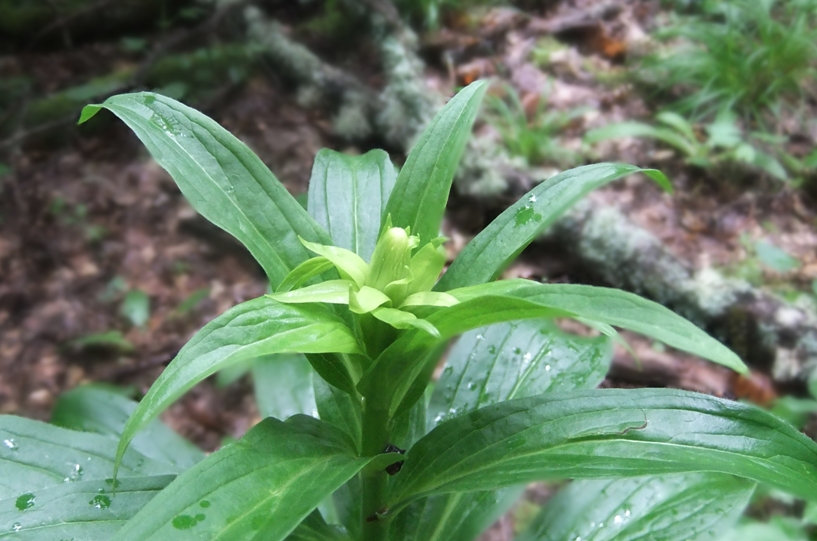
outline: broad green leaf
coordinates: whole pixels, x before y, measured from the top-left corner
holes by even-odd
[[[557,308],[570,312],[582,318],[627,329],[720,364],[742,373],[749,371],[737,355],[690,322],[661,305],[630,293],[615,289],[569,284],[541,284],[526,280],[508,280],[449,291],[455,297],[461,301],[476,299],[483,295],[502,295],[507,298],[524,299],[539,305]]]
[[[53,408],[51,423],[69,429],[96,433],[119,438],[129,417],[137,407],[137,403],[122,395],[121,391],[98,385],[88,385],[76,388],[61,395]],[[134,437],[132,448],[147,457],[166,462],[178,467],[178,471],[184,471],[202,459],[204,455],[195,445],[180,436],[158,420],[154,420],[146,425],[144,430]]]
[[[545,229],[552,224],[573,205],[593,190],[626,175],[642,172],[670,192],[671,187],[663,174],[656,170],[639,168],[631,165],[612,163],[602,163],[575,168],[556,175],[534,188],[494,220],[465,247],[436,285],[435,290],[446,291],[456,288],[481,284],[495,279],[509,263]]]
[[[139,429],[154,418],[194,385],[223,368],[240,361],[276,353],[322,353],[329,352],[358,353],[358,344],[345,324],[322,305],[305,304],[299,305],[281,303],[264,296],[245,302],[232,308],[206,325],[186,344],[153,385],[127,423],[120,442],[119,457]]]
[[[477,81],[460,91],[438,113],[423,132],[408,156],[389,198],[383,217],[390,215],[395,227],[410,227],[411,234],[419,236],[422,244],[427,243],[438,236],[452,181],[487,86],[486,81]]]
[[[345,484],[333,493],[332,498],[340,523],[346,530],[351,538],[356,540],[361,538],[360,531],[361,527],[362,503],[362,485],[360,480],[361,476],[359,475],[352,478]]]
[[[422,319],[419,319],[412,313],[392,308],[379,307],[371,312],[374,317],[388,324],[397,329],[417,328],[434,337],[440,338],[440,334],[434,325]]]
[[[277,289],[276,293],[286,292],[298,288],[311,279],[333,268],[333,263],[327,259],[322,257],[314,257],[300,264],[285,277]]]
[[[514,541],[537,541],[545,539],[556,539],[592,541],[649,541],[657,539],[676,541],[718,541],[723,533],[738,520],[754,491],[754,482],[728,475],[707,472],[664,475],[612,480],[585,480],[575,481],[561,491],[549,502],[525,532]]]
[[[124,478],[117,480],[115,494],[111,483],[107,483],[102,479],[59,484],[0,501],[0,539],[8,539],[16,541],[56,541],[61,540],[110,541],[122,526],[174,479],[173,474],[162,476]]]
[[[811,538],[800,523],[793,517],[786,517],[777,515],[772,517],[769,523],[764,523],[754,520],[748,520],[744,523],[737,526],[717,541],[813,541],[813,535]]]
[[[437,493],[487,490],[539,479],[570,478],[614,478],[667,473],[701,471],[726,473],[765,483],[807,499],[817,499],[817,444],[773,415],[752,406],[683,391],[646,389],[632,390],[604,389],[544,395],[514,400],[486,407],[439,425],[410,449],[400,475],[395,478],[389,508],[396,510],[416,498]]]
[[[505,513],[522,494],[524,487],[509,487],[495,491],[489,491],[435,495],[413,503],[395,517],[390,529],[389,541],[472,541]]]
[[[193,207],[207,219],[241,241],[264,269],[274,290],[288,272],[311,256],[297,237],[325,244],[330,244],[329,236],[292,197],[257,156],[244,144],[207,116],[170,98],[147,92],[111,96],[103,104],[86,106],[82,111],[80,123],[92,117],[102,108],[108,109],[128,125],[145,145],[156,161],[169,172]]]
[[[327,524],[321,515],[317,510],[309,514],[287,538],[287,541],[351,541],[349,537],[337,526]]]
[[[196,539],[240,541],[244,540],[275,541],[284,539],[324,499],[369,463],[380,458],[359,458],[345,434],[314,418],[298,415],[284,422],[269,417],[257,425],[240,440],[221,449],[181,475],[146,506],[115,536],[115,541],[160,540],[167,541]]]
[[[35,493],[42,488],[83,480],[104,480],[112,477],[116,447],[116,440],[107,436],[84,432],[79,432],[19,417],[4,415],[0,417],[0,492],[4,499],[28,493]],[[119,471],[119,478],[177,474],[182,469],[166,462],[153,460],[131,449],[122,456]]]
[[[253,360],[252,369],[255,399],[262,418],[274,417],[282,420],[297,414],[316,416],[315,398],[313,392],[313,369],[303,355],[295,354],[283,354],[266,356]]]
[[[317,409],[320,419],[344,431],[355,442],[355,448],[359,451],[362,440],[362,411],[359,399],[328,383],[321,378],[313,378],[313,391]]]
[[[463,335],[448,355],[445,367],[432,395],[428,418],[429,426],[493,403],[551,392],[594,388],[605,376],[613,352],[607,338],[585,338],[566,334],[549,320],[525,320],[517,322],[499,324],[471,331]],[[404,513],[417,516],[409,521],[420,534],[415,539],[427,539],[436,531],[437,538],[467,541],[473,539],[507,509],[519,496],[521,489],[506,488],[498,491],[460,493],[434,496],[414,502],[395,519],[400,522]]]
[[[381,226],[380,220],[396,179],[396,174],[388,154],[381,150],[373,150],[361,156],[350,156],[324,148],[316,156],[309,185],[308,213],[329,233],[334,245],[354,252],[368,261],[374,249]]]
[[[424,319],[436,328],[440,334],[435,336],[422,330],[406,332],[380,355],[359,382],[358,389],[363,396],[384,400],[391,399],[390,403],[377,404],[373,406],[387,410],[393,416],[412,388],[411,401],[402,405],[409,408],[422,394],[426,384],[414,385],[416,379],[422,374],[430,375],[429,370],[439,357],[429,353],[449,339],[468,330],[500,322],[531,318],[573,316],[570,312],[540,305],[519,299],[494,296],[483,296],[446,308],[431,308],[432,313]]]
[[[550,320],[525,320],[499,324],[471,331],[463,335],[448,356],[445,367],[432,395],[429,411],[429,423],[433,426],[443,421],[493,403],[545,393],[594,388],[602,381],[607,372],[612,354],[611,342],[605,337],[587,338],[566,334]]]

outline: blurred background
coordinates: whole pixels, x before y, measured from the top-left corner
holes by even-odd
[[[354,154],[384,147],[399,165],[419,132],[448,97],[473,80],[489,77],[493,81],[456,179],[445,227],[451,258],[481,228],[532,187],[564,169],[601,161],[621,161],[660,169],[671,179],[676,191],[668,195],[645,178],[634,176],[593,194],[532,245],[505,275],[626,288],[669,306],[723,340],[753,368],[751,377],[738,377],[726,370],[626,334],[632,351],[617,348],[606,386],[683,388],[754,403],[773,410],[815,438],[817,426],[817,0],[172,0],[0,0],[0,412],[47,420],[59,394],[87,382],[109,383],[138,399],[196,329],[232,305],[267,292],[263,273],[239,244],[198,216],[127,128],[107,113],[77,127],[81,107],[121,92],[153,90],[200,109],[247,143],[294,195],[305,193],[314,155],[323,146]],[[261,418],[251,382],[239,369],[204,382],[171,408],[163,420],[208,451],[241,434]],[[736,539],[814,539],[817,516],[785,495],[765,492],[757,496]],[[550,491],[538,485],[483,538],[492,541],[508,539],[529,520]]]

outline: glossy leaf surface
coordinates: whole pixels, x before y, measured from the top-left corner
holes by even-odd
[[[7,494],[15,497],[27,493],[31,493],[43,488],[79,480],[107,479],[112,477],[116,447],[116,440],[107,436],[70,430],[23,418],[5,415],[0,417],[0,492],[5,500]],[[150,459],[131,449],[126,452],[122,458],[118,478],[153,476],[179,473],[182,469],[166,462]]]
[[[568,170],[556,175],[534,188],[513,205],[507,209],[482,231],[463,249],[435,287],[438,292],[492,281],[529,244],[546,228],[556,221],[564,212],[594,189],[627,175],[641,171],[666,189],[671,190],[669,183],[661,172],[650,169],[643,169],[627,164],[601,163]]]
[[[265,297],[259,297],[234,307],[206,325],[187,343],[159,377],[127,423],[120,442],[119,454],[123,451],[137,431],[197,383],[221,369],[240,361],[274,353],[304,352],[309,353],[334,352],[357,352],[357,342],[343,322],[321,305],[301,305],[283,304]]]
[[[89,385],[76,388],[61,395],[53,408],[51,423],[69,429],[96,433],[119,438],[129,417],[137,407],[137,403],[113,389],[95,385]],[[183,471],[204,458],[204,453],[158,420],[154,420],[146,425],[143,431],[136,435],[132,443],[132,448],[147,457],[172,464],[178,467],[178,471]]]
[[[252,364],[252,370],[255,399],[262,418],[273,417],[283,420],[295,414],[316,415],[315,398],[312,389],[314,372],[310,364],[301,354],[283,354],[267,356],[254,360]]]
[[[384,217],[390,215],[395,227],[411,227],[411,234],[419,236],[422,245],[438,237],[443,215],[456,169],[468,139],[483,96],[487,88],[486,81],[477,81],[457,93],[440,111],[423,132],[408,156],[400,172],[387,204]]]
[[[101,479],[68,483],[62,483],[8,499],[0,500],[0,539],[8,539],[16,541],[57,541],[62,540],[109,541],[122,526],[175,478],[172,474],[162,476],[124,478],[117,480],[115,495],[112,489],[112,483]]]
[[[569,284],[543,284],[520,279],[495,282],[456,290],[448,292],[461,301],[476,299],[484,295],[500,295],[506,298],[524,299],[538,305],[558,308],[589,320],[630,330],[744,373],[748,370],[738,356],[721,343],[687,320],[659,304],[630,293],[616,289]]]
[[[361,156],[350,156],[323,148],[316,156],[309,185],[308,213],[329,233],[334,245],[354,252],[368,261],[374,249],[381,226],[380,221],[396,179],[396,173],[387,153],[381,150],[373,150]]]
[[[285,423],[269,417],[257,425],[240,440],[219,450],[180,476],[155,498],[118,533],[116,541],[160,539],[169,541],[201,538],[210,541],[224,540],[237,541],[253,539],[271,541],[284,539],[321,501],[355,474],[373,459],[356,457],[347,437],[327,424],[306,416],[294,416]]]
[[[728,475],[705,472],[643,477],[613,480],[587,480],[575,481],[557,493],[523,534],[517,537],[515,541],[537,541],[545,539],[581,539],[587,541],[649,541],[657,539],[676,541],[717,541],[740,517],[754,490],[756,483]]]
[[[384,351],[365,374],[358,385],[358,389],[363,395],[391,401],[377,405],[383,409],[388,409],[390,414],[394,414],[412,387],[417,394],[413,400],[421,396],[425,385],[419,387],[413,385],[419,374],[428,373],[428,365],[436,363],[438,356],[428,354],[450,338],[472,329],[495,323],[530,318],[572,316],[570,312],[539,305],[524,300],[494,296],[483,296],[451,307],[435,309],[425,319],[440,332],[436,336],[421,330],[407,332]]]
[[[510,399],[531,396],[543,393],[595,388],[603,379],[607,372],[612,354],[611,342],[606,337],[588,338],[570,335],[562,331],[551,320],[525,320],[494,325],[464,333],[448,356],[445,367],[432,395],[429,411],[430,426],[481,407]]]
[[[338,428],[347,434],[355,443],[356,449],[359,449],[362,439],[362,413],[360,401],[357,397],[353,398],[350,394],[328,383],[321,378],[313,378],[313,394],[320,419]]]
[[[333,525],[330,525],[325,522],[319,511],[316,510],[309,514],[305,520],[287,537],[287,541],[350,541],[350,538],[339,528]]]
[[[400,505],[420,496],[434,493],[485,490],[536,479],[569,478],[606,478],[704,470],[731,474],[766,483],[807,499],[817,498],[817,444],[773,415],[753,407],[700,394],[664,389],[617,390],[605,389],[536,396],[489,406],[439,425],[409,451],[400,476],[395,481],[391,503]]]
[[[264,269],[274,289],[289,271],[311,256],[299,241],[298,236],[310,241],[329,243],[329,236],[307,213],[287,191],[257,156],[243,143],[207,116],[170,98],[147,92],[111,96],[103,104],[87,106],[82,113],[80,122],[84,122],[102,108],[110,110],[130,127],[160,165],[168,171],[192,206],[207,219],[241,241]]]

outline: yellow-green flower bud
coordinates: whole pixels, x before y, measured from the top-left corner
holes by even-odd
[[[416,239],[412,238],[404,228],[394,227],[385,230],[378,240],[371,259],[366,285],[382,291],[391,297],[394,304],[398,305],[405,296],[404,287],[398,287],[408,283],[412,277],[410,267],[412,246],[416,244]]]

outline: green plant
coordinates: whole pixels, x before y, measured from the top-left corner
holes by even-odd
[[[570,166],[579,161],[579,154],[566,148],[560,143],[558,136],[560,132],[585,112],[585,108],[576,108],[569,111],[561,111],[549,107],[544,92],[538,99],[535,110],[529,115],[526,111],[517,91],[508,85],[504,98],[492,96],[487,97],[488,108],[485,118],[499,133],[504,144],[511,154],[522,157],[529,165],[540,165],[544,163],[552,163],[560,167]]]
[[[678,110],[693,114],[696,119],[711,118],[718,112],[734,109],[743,116],[759,118],[765,113],[778,113],[787,101],[797,100],[810,91],[807,81],[814,76],[817,53],[817,4],[812,0],[733,0],[728,2],[708,1],[697,3],[697,13],[681,17],[658,34],[659,39],[670,41],[664,49],[640,59],[635,72],[640,80],[666,94],[685,96],[674,103]]]
[[[701,143],[692,124],[676,113],[665,111],[656,115],[656,119],[661,125],[657,126],[634,121],[611,124],[588,132],[583,140],[587,143],[593,144],[601,141],[626,137],[639,137],[655,139],[672,147],[681,153],[688,164],[708,169],[724,164],[735,163],[744,163],[761,170],[779,180],[788,180],[788,174],[775,157],[762,151],[751,143],[738,126],[736,117],[728,111],[719,114],[715,120],[704,127],[707,134],[707,140]],[[753,133],[749,136],[760,137],[760,134]]]
[[[473,539],[512,503],[525,483],[540,478],[616,478],[612,481],[577,481],[564,498],[585,497],[594,489],[597,505],[566,505],[557,514],[548,506],[521,539],[539,539],[552,528],[558,539],[575,539],[592,521],[595,532],[616,532],[626,540],[661,523],[666,540],[724,530],[734,521],[759,481],[811,500],[817,493],[817,444],[777,418],[754,407],[699,394],[662,389],[594,389],[608,369],[613,326],[627,328],[740,371],[747,370],[733,352],[666,308],[623,291],[570,284],[543,284],[525,280],[494,281],[504,267],[554,219],[591,189],[640,170],[667,188],[661,173],[621,164],[590,165],[559,174],[534,188],[472,240],[438,281],[444,263],[439,230],[451,182],[486,85],[475,82],[452,99],[422,135],[397,176],[385,152],[375,150],[357,158],[323,150],[316,158],[306,212],[250,150],[207,117],[170,99],[148,93],[115,96],[84,111],[83,121],[104,107],[128,123],[200,213],[241,240],[266,271],[273,293],[242,303],[210,322],[183,348],[137,406],[115,394],[82,388],[56,406],[63,428],[11,416],[0,417],[0,532],[26,539],[143,540],[410,540]],[[204,378],[241,362],[262,357],[255,370],[260,405],[288,420],[267,417],[240,439],[205,457],[155,420],[161,411]],[[561,317],[578,319],[603,333],[586,339],[565,334],[551,320]],[[450,338],[461,334],[435,386],[431,377]],[[276,406],[278,394],[292,398]]]

